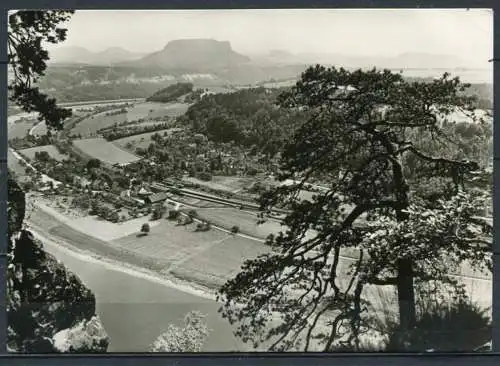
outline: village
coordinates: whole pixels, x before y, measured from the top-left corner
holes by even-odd
[[[24,137],[16,136],[11,138],[10,145],[16,156],[16,164],[22,168],[12,170],[23,183],[25,188],[57,203],[60,209],[77,211],[81,215],[88,215],[117,224],[143,217],[153,221],[163,218],[174,220],[180,225],[190,225],[197,215],[196,209],[212,207],[230,207],[251,212],[255,222],[259,206],[257,199],[260,193],[272,184],[276,184],[273,178],[278,171],[279,154],[271,159],[262,153],[249,154],[247,150],[230,143],[214,143],[202,134],[189,134],[181,128],[173,127],[173,118],[142,116],[139,120],[116,122],[110,126],[99,127],[95,132],[87,132],[87,140],[79,140],[83,136],[74,134],[75,128],[102,116],[101,121],[126,114],[134,105],[127,104],[93,108],[80,107],[73,121],[68,122],[64,131],[54,134],[36,131],[36,123]],[[106,150],[104,160],[98,159],[100,150],[104,150],[100,145],[111,146],[126,156],[136,155],[128,161],[114,162]],[[198,217],[196,230],[208,231],[212,227],[209,218]],[[118,133],[114,140],[123,141],[118,145],[110,145],[102,134],[103,130]],[[240,226],[218,221],[222,228],[235,233],[240,232]],[[93,141],[97,143],[93,149],[82,148],[78,141]],[[138,234],[148,234],[149,224],[137,228]],[[245,226],[252,226],[250,219],[242,225],[244,233],[251,234],[253,230],[245,230]],[[145,125],[154,131],[142,133]],[[22,119],[18,123],[34,123]]]

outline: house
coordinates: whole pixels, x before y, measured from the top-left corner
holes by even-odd
[[[98,180],[94,180],[90,185],[91,189],[95,190],[99,190],[108,189],[109,187],[108,183],[100,179],[96,179]]]
[[[131,193],[130,189],[126,189],[128,190],[124,190],[120,193],[120,197],[123,198],[129,198],[131,197]]]
[[[73,179],[73,185],[84,189],[89,187],[90,185],[91,187],[91,181],[84,177],[76,176]]]
[[[128,196],[125,195],[123,196],[120,195],[120,199],[124,204],[129,206],[136,207],[137,205],[142,206],[146,203],[142,200]]]
[[[144,198],[152,194],[153,193],[147,190],[143,187],[142,187],[138,190],[137,195],[139,196],[143,198]]]
[[[153,204],[160,203],[166,201],[168,197],[168,193],[166,192],[157,192],[159,193],[154,193],[144,198],[144,201],[149,204]]]

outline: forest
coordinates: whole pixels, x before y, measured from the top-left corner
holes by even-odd
[[[191,93],[193,90],[193,83],[178,83],[169,86],[158,91],[146,99],[146,101],[151,102],[157,102],[166,103],[175,101],[182,96]]]
[[[373,339],[384,338],[377,351],[472,351],[491,338],[491,320],[470,300],[465,284],[457,279],[463,270],[492,274],[492,120],[476,110],[486,94],[447,73],[433,80],[409,80],[389,70],[350,70],[319,65],[305,69],[294,87],[279,89],[249,88],[230,94],[205,95],[175,122],[184,129],[172,137],[155,134],[149,147],[138,152],[146,159],[128,166],[113,168],[114,174],[105,178],[98,163],[74,159],[59,163],[44,154],[37,154],[34,165],[69,184],[76,174],[90,174],[117,185],[116,190],[129,187],[129,177],[139,176],[145,181],[163,180],[189,170],[189,174],[207,181],[213,172],[223,175],[253,175],[258,167],[264,175],[274,174],[279,183],[260,192],[260,224],[270,219],[276,208],[287,207],[280,234],[269,236],[265,243],[271,251],[249,260],[217,291],[220,312],[243,342],[272,351],[374,351]],[[34,286],[33,274],[52,266],[23,224],[26,198],[16,182],[9,182],[8,312],[10,348],[25,352],[54,352],[54,332],[81,321],[86,323],[95,316],[95,298],[76,281],[68,298],[56,285],[68,277],[61,268],[49,275],[41,291]],[[19,12],[9,17],[11,32],[9,61],[17,74],[10,86],[11,100],[25,110],[38,110],[48,126],[60,131],[72,112],[58,107],[55,100],[33,85],[32,78],[43,75],[48,57],[38,38],[39,32],[48,42],[64,42],[66,32],[56,26],[71,15],[64,12]],[[302,189],[318,182],[323,188],[307,199],[299,198]],[[169,335],[154,349],[200,350],[202,346],[162,347],[175,336]],[[108,347],[104,336],[99,336],[91,345],[90,349],[100,353]],[[28,32],[29,47],[20,46],[15,32]],[[381,313],[380,292],[393,302]],[[51,300],[68,312],[50,313]],[[455,121],[458,111],[468,117],[468,122]],[[86,300],[79,315],[78,293]],[[38,140],[25,140],[16,144],[38,144]],[[340,261],[350,253],[351,262]],[[95,211],[109,212],[94,205]],[[27,318],[31,327],[22,327]],[[61,323],[56,317],[71,319]],[[32,306],[44,312],[31,312]]]
[[[249,147],[253,147],[259,151],[268,154],[275,155],[283,145],[285,139],[292,135],[305,114],[297,109],[293,111],[281,109],[275,103],[277,97],[284,89],[266,89],[261,87],[241,90],[234,93],[209,95],[189,108],[186,114],[178,118],[177,123],[190,128],[196,133],[204,134],[212,141],[218,143],[226,143],[232,141],[238,145]]]

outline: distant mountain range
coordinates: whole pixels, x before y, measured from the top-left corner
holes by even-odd
[[[233,50],[229,42],[210,39],[181,39],[168,42],[164,48],[158,51],[147,54],[141,54],[132,52],[119,47],[114,47],[98,52],[92,52],[82,47],[63,47],[50,51],[51,63],[105,65],[129,66],[142,68],[185,69],[195,71],[218,70],[244,66],[263,66],[322,64],[358,68],[372,67],[396,69],[443,69],[472,68],[460,58],[452,55],[446,55],[422,53],[405,53],[392,57],[368,56],[353,56],[336,53],[323,53],[319,54],[309,53],[302,53],[294,54],[285,50],[274,50],[264,53],[247,56]],[[490,66],[485,63],[484,68]]]
[[[406,76],[421,77],[431,77],[440,75],[445,71],[460,75],[478,73],[478,75],[468,75],[475,80],[489,80],[490,72],[465,65],[464,61],[455,56],[423,53],[406,53],[391,57],[367,56],[351,56],[338,53],[327,54],[299,53],[295,54],[285,50],[274,49],[264,53],[247,55],[236,52],[228,41],[219,41],[211,39],[181,39],[168,42],[163,49],[147,54],[134,53],[119,47],[109,48],[100,52],[92,52],[82,47],[61,47],[49,52],[51,63],[61,66],[113,66],[114,70],[125,78],[130,75],[134,77],[149,77],[165,75],[177,76],[182,79],[183,75],[208,75],[211,84],[250,84],[272,80],[282,80],[296,78],[307,66],[317,64],[332,65],[349,69],[360,68],[388,68],[396,71],[403,70]],[[486,63],[484,70],[491,66]]]
[[[144,54],[135,53],[124,49],[120,47],[111,47],[99,52],[93,52],[83,47],[61,47],[49,51],[50,63],[61,64],[79,64],[102,65],[107,65],[119,63],[121,62],[135,60],[141,58]]]
[[[467,68],[475,68],[466,65],[465,61],[458,57],[451,55],[420,53],[403,53],[392,57],[370,56],[358,56],[346,55],[338,53],[300,53],[294,54],[290,52],[281,50],[273,50],[267,53],[252,55],[252,59],[257,62],[264,64],[320,64],[340,66],[348,68],[369,68],[373,67],[395,69],[444,69]],[[486,62],[484,68],[488,67]]]

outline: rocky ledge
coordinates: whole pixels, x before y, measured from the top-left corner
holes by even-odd
[[[13,179],[8,179],[9,196],[8,215],[9,241],[7,279],[8,352],[35,353],[69,352],[74,353],[99,353],[106,352],[108,345],[108,337],[96,313],[96,305],[95,296],[81,281],[78,277],[66,269],[64,265],[51,255],[45,252],[41,243],[29,231],[22,228],[25,210],[25,200],[24,193]]]

